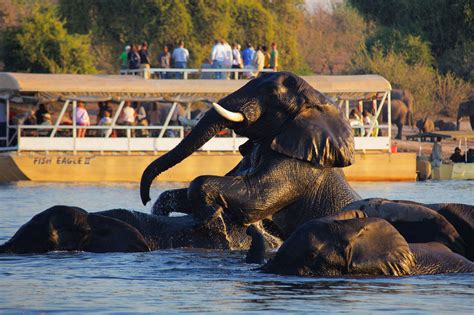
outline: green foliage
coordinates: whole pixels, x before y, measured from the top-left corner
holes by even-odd
[[[182,38],[190,52],[190,66],[197,67],[209,56],[215,39],[224,39],[231,43],[236,42],[242,45],[248,41],[254,44],[269,44],[275,40],[279,45],[281,66],[288,71],[297,68],[300,62],[295,32],[302,13],[298,7],[303,2],[300,0],[279,1],[255,0],[185,0],[116,0],[112,1],[100,0],[79,0],[75,1],[59,0],[59,11],[66,20],[69,31],[83,34],[91,32],[94,46],[104,56],[118,56],[123,49],[124,45],[148,41],[152,60],[156,58],[164,45],[174,46]],[[106,61],[118,68],[116,57]],[[106,46],[110,50],[108,54],[103,51]]]
[[[387,27],[397,31],[403,34],[409,34],[415,36],[419,36],[422,42],[430,43],[433,55],[436,59],[437,63],[442,63],[443,56],[461,46],[465,42],[474,40],[474,2],[470,0],[356,0],[348,0],[368,19],[374,21],[379,25]],[[460,73],[460,70],[455,70],[456,64],[451,65],[447,61],[442,68],[444,72],[452,70],[456,73]]]
[[[409,35],[403,35],[400,31],[381,26],[374,34],[367,39],[366,45],[369,52],[374,47],[380,48],[385,54],[392,51],[404,57],[404,60],[411,65],[421,63],[427,65],[432,65],[434,61],[429,44],[427,42],[422,40],[420,36]]]
[[[445,72],[451,71],[459,77],[474,83],[474,40],[470,40],[459,44],[453,49],[447,51],[443,57],[440,62],[440,71]]]
[[[5,71],[18,71],[52,73],[91,73],[95,72],[89,51],[90,43],[90,35],[69,35],[64,27],[64,23],[56,17],[56,13],[53,7],[46,7],[34,6],[30,17],[26,18],[19,27],[12,27],[5,30],[4,37],[4,52],[9,52],[4,54]]]

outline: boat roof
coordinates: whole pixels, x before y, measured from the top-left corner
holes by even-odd
[[[140,76],[120,75],[90,75],[68,74],[41,74],[19,73],[0,73],[0,95],[6,98],[16,95],[35,95],[41,98],[53,100],[68,98],[94,97],[99,98],[154,98],[166,96],[216,96],[221,97],[233,92],[246,84],[249,80],[203,80],[199,79],[181,80],[146,80]],[[356,99],[368,93],[386,92],[391,90],[391,85],[386,79],[378,75],[350,75],[346,76],[303,76],[305,80],[316,89],[323,93],[346,94],[346,99]]]

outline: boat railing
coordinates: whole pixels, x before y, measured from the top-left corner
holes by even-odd
[[[52,132],[55,126],[33,125],[20,125],[18,128],[18,151],[70,151],[74,152],[81,151],[109,151],[126,152],[130,153],[134,151],[149,152],[168,151],[174,148],[185,136],[186,128],[182,126],[127,126],[115,125],[112,130],[109,126],[81,126],[63,125],[57,126],[58,132],[52,136]],[[229,135],[224,137],[216,136],[200,148],[201,151],[225,151],[236,152],[241,144],[247,141],[247,138],[238,137],[234,132],[229,131]],[[78,137],[78,129],[87,129],[85,137]],[[164,128],[166,131],[163,135]]]
[[[136,75],[147,79],[150,78],[171,79],[176,78],[176,75],[181,75],[177,78],[186,80],[191,78],[194,73],[196,77],[200,79],[214,79],[212,75],[216,73],[225,73],[231,74],[233,79],[239,79],[239,74],[248,74],[249,78],[258,72],[274,72],[274,69],[263,69],[259,71],[254,67],[247,67],[245,68],[219,68],[221,69],[213,68],[161,68],[139,69],[130,69],[120,70],[120,75]]]

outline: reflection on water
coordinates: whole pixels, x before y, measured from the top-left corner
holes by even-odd
[[[76,252],[58,252],[41,255],[0,255],[0,312],[20,311],[25,312],[152,312],[216,312],[227,313],[264,311],[270,313],[280,311],[293,313],[300,311],[322,313],[375,313],[379,312],[400,313],[471,313],[474,308],[474,274],[424,276],[397,278],[305,278],[270,275],[259,273],[255,265],[243,264],[245,252],[193,250],[180,249],[128,254],[99,254]],[[148,212],[150,210],[140,205],[137,184],[94,185],[21,183],[0,186],[0,242],[7,240],[17,229],[37,212],[56,204],[76,205],[92,211],[121,207]],[[425,202],[438,202],[459,201],[474,204],[473,182],[453,182],[403,183],[353,183],[354,188],[364,197],[380,197],[396,199],[408,199]],[[158,184],[152,191],[152,196],[158,196],[161,190],[178,187],[178,184]]]

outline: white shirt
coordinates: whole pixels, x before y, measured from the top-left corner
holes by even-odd
[[[189,53],[187,49],[182,47],[178,47],[173,50],[172,57],[173,58],[175,62],[187,62],[189,58]]]
[[[217,44],[213,46],[211,53],[211,60],[224,61],[225,58],[224,53],[224,47],[222,44],[218,43]]]
[[[121,117],[122,122],[133,123],[135,122],[135,112],[134,108],[130,106],[131,107],[125,107],[122,112]]]
[[[231,46],[227,43],[224,43],[223,47],[224,51],[224,61],[223,59],[224,66],[228,66],[229,67],[232,65],[233,55]]]
[[[242,63],[241,55],[239,50],[236,48],[232,50],[233,59],[232,64],[235,65],[241,65]]]

